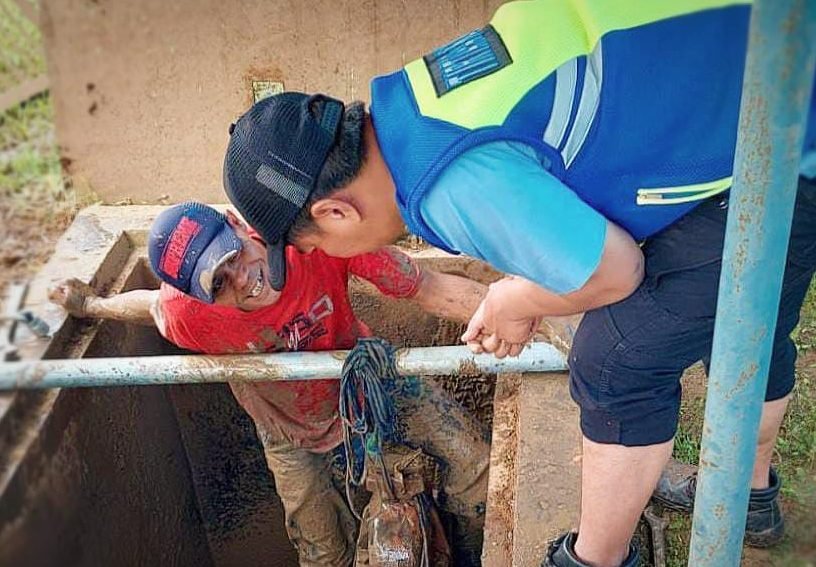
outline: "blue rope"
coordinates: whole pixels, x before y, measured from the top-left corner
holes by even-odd
[[[344,446],[346,461],[346,493],[353,512],[359,518],[349,494],[349,485],[361,486],[365,480],[365,454],[361,457],[354,450],[355,439],[362,443],[366,454],[381,465],[386,483],[392,498],[394,493],[390,478],[385,469],[382,448],[383,441],[393,437],[396,423],[395,408],[382,382],[386,380],[395,380],[398,376],[394,359],[395,349],[385,340],[376,337],[360,338],[345,360],[341,375],[339,412],[343,422]]]

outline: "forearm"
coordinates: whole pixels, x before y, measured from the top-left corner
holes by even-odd
[[[159,290],[135,290],[105,298],[101,297],[90,297],[86,299],[85,308],[85,315],[90,318],[107,319],[149,325],[155,325],[150,309],[158,299]]]
[[[464,277],[432,271],[427,271],[422,274],[423,279],[419,290],[413,299],[423,310],[439,317],[460,322],[468,322],[487,293],[487,286]]]
[[[557,294],[546,289],[529,280],[514,276],[503,279],[491,285],[487,295],[487,302],[495,302],[494,311],[505,313],[508,318],[518,319],[525,318],[575,315],[623,300],[635,291],[644,277],[644,261],[641,252],[628,235],[615,226],[610,224],[609,231],[613,238],[624,243],[614,246],[607,245],[597,269],[585,284],[578,290],[564,294]]]
[[[567,316],[578,314],[616,302],[628,296],[631,290],[601,290],[583,289],[571,294],[561,295],[555,294],[524,278],[512,277],[499,281],[488,290],[487,300],[495,303],[494,308],[504,316],[512,319]]]
[[[508,277],[491,286],[487,296],[489,301],[495,301],[498,309],[509,318],[514,319],[572,315],[584,312],[594,307],[594,302],[581,298],[577,300],[569,295],[559,295],[549,291],[530,281],[519,277]]]

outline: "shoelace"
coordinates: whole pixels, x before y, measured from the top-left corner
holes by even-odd
[[[694,502],[696,494],[697,474],[699,473],[694,472],[689,479],[688,483],[687,483],[685,488],[686,496],[689,497],[692,502]]]

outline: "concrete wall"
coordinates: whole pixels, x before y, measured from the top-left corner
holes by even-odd
[[[6,461],[17,468],[9,483],[0,494],[0,564],[12,566],[72,566],[212,565],[210,550],[198,510],[185,452],[172,404],[165,388],[124,388],[120,389],[79,389],[62,392],[44,416],[36,440],[26,453]],[[124,356],[162,352],[162,340],[148,327],[102,325],[85,353],[89,357],[109,355],[113,347]]]
[[[367,98],[370,77],[394,70],[440,44],[484,24],[503,0],[180,0],[176,1],[42,0],[41,25],[45,40],[63,164],[80,191],[91,190],[107,203],[129,198],[136,203],[195,198],[208,202],[225,202],[221,186],[221,169],[229,124],[251,104],[254,80],[281,83],[288,90],[323,91],[346,100]]]
[[[53,406],[46,409],[36,439],[23,455],[1,455],[16,469],[9,484],[0,491],[0,565],[80,567],[106,565],[141,567],[145,565],[236,567],[244,565],[296,566],[296,554],[286,535],[282,507],[256,437],[253,425],[224,384],[188,386],[79,389],[60,391]],[[83,355],[87,358],[180,353],[149,327],[106,322],[96,326],[79,325],[65,341],[83,342],[91,336]],[[155,287],[156,281],[143,261],[137,261],[121,289]]]

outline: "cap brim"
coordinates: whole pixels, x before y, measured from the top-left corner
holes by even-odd
[[[197,261],[190,281],[190,295],[207,303],[214,303],[214,298],[212,291],[212,281],[218,268],[236,252],[241,251],[243,244],[230,225],[225,223],[222,229],[204,250]]]
[[[286,279],[286,264],[285,249],[286,245],[284,240],[281,239],[274,243],[267,243],[267,252],[269,269],[268,280],[271,287],[276,291],[281,291],[285,285]]]

